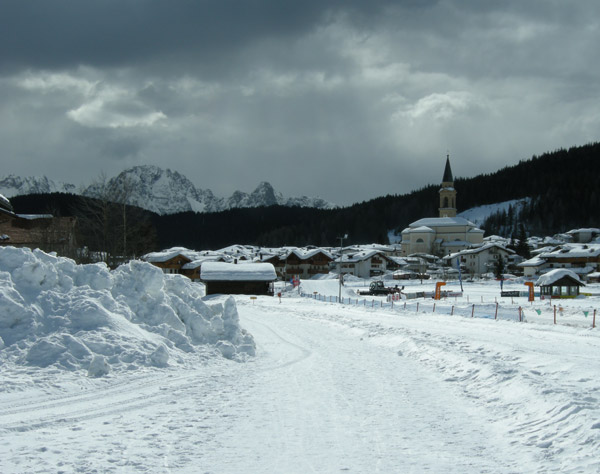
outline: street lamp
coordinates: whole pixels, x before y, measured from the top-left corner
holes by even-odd
[[[344,234],[344,236],[342,237],[337,237],[340,241],[339,270],[339,293],[338,302],[341,302],[341,298],[342,276],[342,254],[343,240],[348,238],[348,234]]]

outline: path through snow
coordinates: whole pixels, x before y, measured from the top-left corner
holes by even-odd
[[[596,455],[600,447],[599,362],[600,339],[595,331],[415,313],[401,314],[321,303],[297,298],[260,298],[253,302],[241,296],[237,300],[241,323],[255,338],[258,354],[245,363],[199,357],[196,367],[149,368],[133,373],[125,372],[98,379],[49,368],[35,368],[40,384],[23,386],[20,391],[0,392],[0,472],[209,472],[213,473],[400,472],[599,472],[600,464]],[[20,378],[17,368],[2,377]]]

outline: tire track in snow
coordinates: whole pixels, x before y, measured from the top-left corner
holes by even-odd
[[[18,404],[14,404],[7,408],[0,410],[0,430],[11,432],[22,432],[34,430],[58,424],[71,424],[98,418],[140,410],[150,405],[165,404],[172,400],[176,391],[196,390],[198,386],[203,386],[203,382],[214,377],[210,375],[205,375],[195,372],[193,375],[189,374],[177,376],[153,376],[136,378],[125,383],[119,383],[99,389],[89,389],[85,393],[72,396],[61,396],[46,400],[37,401],[30,399]]]

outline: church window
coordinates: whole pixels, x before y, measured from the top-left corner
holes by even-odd
[[[424,240],[421,238],[419,238],[415,241],[418,243],[424,243]]]

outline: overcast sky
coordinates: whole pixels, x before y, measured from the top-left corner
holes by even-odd
[[[19,0],[0,3],[0,129],[1,175],[40,176],[81,185],[137,165],[151,164],[183,173],[197,186],[227,197],[235,190],[251,191],[264,180],[286,195],[318,196],[338,204],[349,204],[388,194],[402,194],[442,180],[446,153],[450,153],[454,177],[469,177],[493,171],[543,152],[600,140],[600,3],[596,0],[569,1],[549,0],[397,0],[183,0]]]

